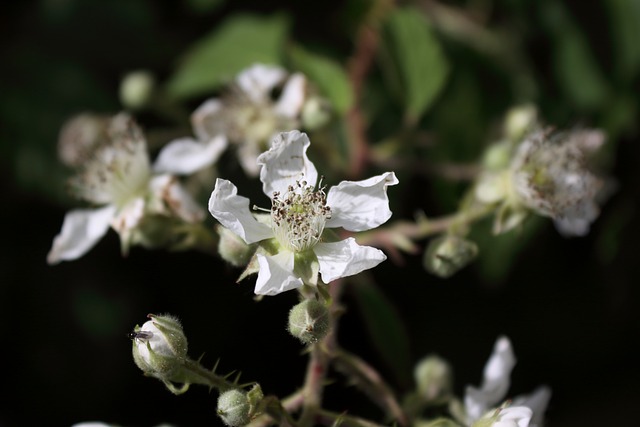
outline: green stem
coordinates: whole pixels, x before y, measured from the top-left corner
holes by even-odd
[[[186,359],[183,365],[183,369],[179,376],[175,381],[180,383],[205,385],[211,388],[215,388],[220,392],[239,387],[239,385],[235,382],[228,381],[227,379],[232,373],[222,376],[218,375],[212,370],[206,369],[198,362],[190,359]]]
[[[329,426],[338,426],[336,425],[351,427],[384,427],[384,426],[363,418],[351,416],[326,410],[319,410],[316,416],[316,423]]]

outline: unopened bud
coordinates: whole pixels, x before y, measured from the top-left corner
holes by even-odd
[[[424,267],[431,273],[443,278],[450,277],[470,263],[477,255],[478,249],[475,243],[454,235],[447,235],[435,239],[431,241],[425,253],[424,260]]]
[[[224,227],[220,226],[216,228],[219,234],[218,248],[218,252],[223,259],[236,267],[246,266],[256,249],[255,245],[249,245],[241,238],[238,235]]]
[[[318,129],[325,125],[331,119],[331,107],[329,103],[326,99],[316,96],[309,98],[304,104],[302,109],[301,116],[302,122],[305,129],[313,130]]]
[[[180,323],[175,317],[168,315],[157,315],[149,314],[150,319],[141,326],[136,326],[134,330],[130,335],[133,340],[133,355],[135,363],[145,374],[170,382],[172,377],[182,365],[186,357],[187,351],[187,340]]]
[[[537,119],[537,112],[536,107],[530,104],[529,104],[512,108],[508,112],[505,120],[504,127],[505,136],[511,141],[517,142],[521,140],[527,132],[531,130],[536,123]]]
[[[152,74],[146,71],[135,71],[126,75],[121,82],[120,89],[120,101],[125,107],[135,110],[142,108],[148,103],[154,88],[155,82]]]
[[[450,365],[443,359],[437,356],[433,355],[421,360],[416,366],[414,370],[414,376],[417,386],[418,392],[423,400],[430,402],[436,401],[441,399],[445,399],[450,395],[452,388],[452,371]]]
[[[246,392],[237,389],[233,389],[221,393],[218,399],[217,406],[217,413],[226,425],[232,427],[239,427],[248,424],[251,418],[251,405]]]
[[[329,331],[329,309],[323,304],[316,300],[308,299],[298,304],[292,308],[289,314],[288,330],[293,336],[298,338],[303,344],[311,344],[315,343],[327,335]]]

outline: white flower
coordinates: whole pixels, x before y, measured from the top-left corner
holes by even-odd
[[[279,67],[257,64],[245,70],[238,75],[228,93],[219,99],[215,98],[207,100],[193,113],[191,120],[197,140],[185,138],[174,141],[166,146],[160,153],[156,165],[156,171],[180,174],[189,174],[214,163],[230,142],[238,145],[239,159],[246,173],[255,177],[260,170],[256,161],[259,154],[268,148],[268,142],[279,132],[297,128],[300,124],[300,116],[305,98],[306,80],[302,74],[296,73],[288,77],[286,72]],[[273,90],[279,87],[283,88],[278,99],[273,99]]]
[[[523,204],[540,214],[553,218],[557,229],[564,235],[573,236],[582,236],[588,233],[590,225],[600,213],[595,199],[602,186],[602,181],[591,172],[587,166],[589,156],[600,148],[604,141],[604,133],[596,130],[579,130],[552,134],[547,130],[539,130],[529,135],[518,147],[511,165],[515,189]]]
[[[71,183],[77,196],[100,207],[90,209],[80,209],[69,212],[65,217],[61,231],[54,239],[52,247],[47,257],[48,264],[55,264],[61,261],[77,259],[91,249],[106,233],[110,226],[119,233],[125,252],[133,232],[146,214],[157,214],[174,216],[188,222],[196,222],[202,220],[204,214],[194,201],[179,184],[175,178],[169,175],[152,175],[144,137],[139,129],[127,114],[119,114],[112,119],[109,129],[109,141],[95,150],[92,157],[87,160],[81,173],[73,179]]]
[[[498,338],[494,346],[493,352],[486,364],[484,368],[482,383],[481,387],[477,388],[472,386],[467,386],[464,399],[465,406],[469,423],[478,419],[490,409],[500,403],[504,398],[510,386],[510,375],[516,361],[509,339],[503,336]]]
[[[504,400],[510,385],[510,374],[516,362],[510,341],[507,337],[502,336],[497,339],[492,353],[484,368],[482,384],[480,388],[467,386],[464,398],[464,402],[468,425],[473,425],[503,427],[540,427],[551,395],[550,389],[543,385],[529,395],[514,398],[510,406],[493,409],[499,406]],[[492,419],[494,423],[484,423],[488,419]]]
[[[490,411],[474,424],[474,427],[529,427],[532,415],[532,411],[530,408],[523,406],[507,406],[509,407],[500,408]]]
[[[386,193],[386,187],[399,183],[394,173],[390,172],[361,181],[344,181],[330,189],[325,196],[324,187],[315,188],[318,177],[314,164],[307,158],[306,151],[310,144],[307,135],[298,131],[282,132],[274,138],[271,149],[260,156],[257,161],[262,167],[260,174],[264,192],[271,200],[270,221],[259,222],[249,209],[249,199],[237,195],[237,189],[229,180],[217,179],[209,203],[209,211],[223,226],[231,230],[249,244],[269,239],[276,243],[279,249],[276,254],[257,253],[259,271],[255,290],[256,294],[274,295],[284,291],[300,287],[305,282],[313,283],[318,271],[325,283],[374,267],[387,258],[379,249],[358,245],[353,237],[337,242],[323,242],[322,235],[323,229],[341,227],[350,231],[361,231],[374,228],[386,222],[391,216]],[[302,272],[305,263],[317,264],[317,269],[310,280],[306,280]]]

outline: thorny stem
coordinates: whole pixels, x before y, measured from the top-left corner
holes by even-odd
[[[344,350],[338,348],[333,355],[336,368],[352,378],[356,379],[364,392],[373,400],[385,410],[401,425],[408,425],[407,417],[397,400],[392,390],[376,370],[366,362],[358,356]]]
[[[369,72],[374,61],[379,42],[379,23],[385,18],[385,11],[392,6],[393,0],[378,0],[373,6],[363,24],[357,31],[355,43],[355,51],[348,61],[347,68],[348,75],[353,89],[354,99],[352,108],[347,112],[346,121],[348,129],[351,151],[348,171],[352,178],[360,177],[369,159],[369,145],[367,140],[364,117],[360,106],[365,78]]]
[[[215,369],[211,370],[205,368],[197,361],[186,359],[183,365],[183,374],[184,378],[180,382],[195,384],[205,385],[220,391],[224,391],[238,387],[237,382],[228,381],[227,378],[231,375],[221,376],[215,373]]]
[[[280,405],[282,409],[287,414],[278,413],[269,409],[271,407],[267,405],[267,411],[254,419],[244,427],[265,427],[275,422],[283,417],[296,411],[301,407],[304,401],[304,397],[302,390],[298,390],[289,396],[281,400]]]

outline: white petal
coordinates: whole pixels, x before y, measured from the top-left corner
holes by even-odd
[[[399,184],[394,172],[385,173],[362,181],[344,181],[330,189],[327,198],[327,204],[331,209],[331,217],[325,225],[330,228],[341,227],[351,231],[362,231],[374,228],[384,223],[391,217],[392,213],[389,208],[389,200],[386,192],[387,186]]]
[[[256,283],[255,294],[262,295],[275,295],[285,291],[294,289],[300,287],[303,283],[301,279],[293,275],[294,261],[294,252],[282,251],[273,256],[266,256],[258,253],[257,257],[260,269]]]
[[[221,113],[223,112],[223,105],[221,101],[215,98],[207,100],[194,111],[191,116],[191,121],[194,133],[199,141],[207,141],[220,134],[224,134],[225,127],[224,124],[224,117]]]
[[[250,244],[262,240],[273,237],[273,233],[270,227],[257,221],[249,209],[249,199],[237,195],[237,189],[234,184],[227,180],[218,178],[209,201],[209,210],[214,217],[225,227],[232,231],[243,239],[246,243]]]
[[[510,385],[510,374],[516,362],[510,342],[508,338],[503,336],[497,339],[493,352],[484,368],[482,386],[479,388],[468,386],[466,390],[464,401],[468,417],[470,421],[478,419],[486,411],[500,402],[506,394]]]
[[[54,264],[64,260],[73,260],[79,258],[87,252],[105,235],[114,216],[116,211],[115,206],[109,205],[103,208],[92,210],[75,210],[67,213],[64,219],[61,231],[54,239],[52,247],[47,256],[47,263]]]
[[[191,174],[205,167],[210,166],[216,162],[227,146],[227,138],[221,134],[206,142],[199,142],[191,138],[183,138],[172,141],[161,150],[154,164],[154,171],[157,173],[169,173],[183,175]]]
[[[297,73],[290,77],[284,87],[281,95],[275,107],[275,111],[280,115],[285,117],[294,118],[298,116],[304,104],[306,80],[303,74]]]
[[[310,144],[309,139],[305,133],[294,130],[289,132],[282,132],[274,137],[271,148],[266,152],[260,155],[257,160],[258,164],[263,166],[260,172],[260,179],[263,184],[263,191],[268,197],[272,198],[274,192],[278,191],[282,193],[286,192],[289,185],[295,185],[297,180],[306,180],[308,185],[315,186],[317,179],[317,172],[315,166],[308,158],[306,152]]]
[[[237,83],[249,98],[256,102],[260,102],[269,98],[271,90],[285,78],[286,72],[282,69],[276,66],[272,66],[261,64],[256,64],[245,70],[236,78]]]
[[[551,389],[546,386],[540,386],[529,395],[519,396],[513,399],[512,404],[514,406],[524,406],[532,410],[533,414],[530,423],[530,427],[540,427],[543,425],[544,417],[547,407],[551,397]]]
[[[498,418],[492,425],[492,427],[528,427],[532,416],[532,410],[523,406],[512,406],[500,410]]]
[[[141,196],[133,199],[120,209],[112,220],[111,225],[119,234],[122,240],[127,240],[131,232],[140,222],[144,216],[145,212],[145,201]]]
[[[381,251],[375,248],[367,246],[361,246],[357,244],[354,238],[348,238],[340,242],[324,243],[318,243],[313,250],[318,259],[320,272],[323,282],[328,283],[339,278],[354,275],[360,272],[374,267],[386,259],[386,255]]]
[[[151,181],[150,185],[152,196],[152,200],[157,203],[150,204],[149,209],[157,213],[175,216],[187,222],[194,223],[204,220],[204,211],[200,206],[186,190],[175,176],[166,174],[154,177]]]

